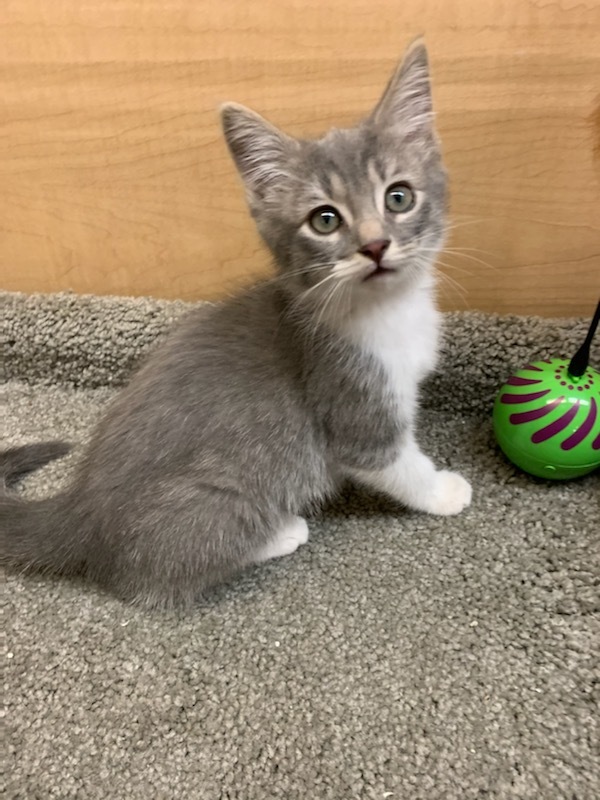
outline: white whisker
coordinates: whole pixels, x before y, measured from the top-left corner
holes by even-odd
[[[444,247],[441,252],[459,256],[463,256],[477,262],[486,267],[493,270],[499,269],[496,265],[492,264],[487,261],[471,254],[477,252],[493,256],[497,255],[495,254],[478,248],[448,247]]]
[[[468,307],[467,297],[467,293],[465,289],[455,280],[445,273],[441,272],[438,272],[438,276],[440,277],[442,283],[452,290],[460,299],[463,304]]]
[[[329,281],[337,279],[338,277],[335,273],[331,272],[311,287],[303,292],[294,300],[294,304],[304,302],[311,293],[318,289],[322,286]]]
[[[437,269],[442,268],[450,270],[464,274],[473,277],[476,273],[470,270],[458,265],[444,261],[443,259],[438,257],[435,262]]]
[[[477,252],[477,248],[451,248],[445,247],[440,250],[436,248],[419,247],[420,252],[428,252],[442,255],[446,254],[458,257],[463,257],[479,264],[493,271],[497,271],[499,267],[465,251],[470,249]],[[437,262],[441,263],[438,255]],[[481,250],[480,252],[484,253],[486,252]]]

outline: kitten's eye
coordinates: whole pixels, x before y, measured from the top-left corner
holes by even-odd
[[[330,234],[336,231],[342,223],[342,218],[335,208],[328,206],[323,206],[312,212],[309,217],[309,223],[315,232],[322,234]]]
[[[393,213],[404,213],[413,208],[416,200],[415,193],[407,183],[400,182],[392,185],[386,190],[385,199],[386,208]]]

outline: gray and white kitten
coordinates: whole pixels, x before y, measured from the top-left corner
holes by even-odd
[[[31,502],[4,492],[0,504],[5,561],[40,569],[82,574],[129,600],[155,607],[189,606],[206,589],[250,565],[292,553],[309,539],[304,517],[349,478],[387,494],[410,507],[434,514],[456,514],[471,502],[471,487],[460,475],[437,469],[416,443],[414,434],[418,384],[435,366],[439,319],[434,303],[433,263],[445,236],[446,177],[434,128],[426,48],[420,41],[412,44],[373,112],[358,127],[331,131],[318,140],[296,140],[242,106],[228,104],[221,110],[224,134],[245,186],[251,213],[277,264],[278,276],[214,307],[196,309],[176,328],[117,398],[98,427],[72,485],[56,497]],[[59,442],[13,449],[0,455],[0,469],[6,482],[66,451]]]

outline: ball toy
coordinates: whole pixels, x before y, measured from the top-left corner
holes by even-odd
[[[557,358],[533,361],[514,373],[501,388],[496,398],[493,410],[493,421],[495,436],[502,451],[517,466],[534,476],[557,480],[574,478],[587,474],[600,466],[600,372],[589,366],[589,355],[591,343],[600,319],[600,302],[584,342],[572,359]]]

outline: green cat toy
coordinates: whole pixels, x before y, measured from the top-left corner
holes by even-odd
[[[600,319],[600,301],[584,342],[571,361],[559,358],[532,362],[511,376],[498,393],[493,410],[494,431],[501,449],[512,462],[527,472],[539,477],[561,480],[582,476],[600,467],[600,372],[589,366],[590,346]]]

